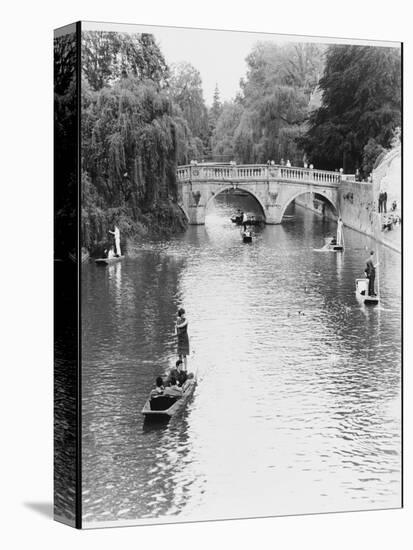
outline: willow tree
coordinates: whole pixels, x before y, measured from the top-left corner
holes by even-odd
[[[123,233],[131,233],[149,228],[156,230],[182,228],[185,224],[184,215],[178,207],[176,175],[177,164],[188,162],[202,151],[202,140],[194,135],[183,109],[176,103],[168,85],[169,71],[162,54],[153,36],[148,34],[109,33],[91,31],[83,34],[82,51],[82,152],[83,234],[89,245],[106,238],[108,225],[116,221]]]
[[[84,86],[83,97],[82,149],[83,157],[83,169],[88,177],[88,186],[84,186],[85,202],[91,199],[89,213],[86,217],[97,217],[97,210],[102,207],[110,216],[122,217],[125,225],[124,229],[128,230],[128,219],[150,224],[149,215],[155,224],[177,198],[176,171],[178,155],[179,138],[187,130],[183,121],[177,120],[173,117],[173,106],[165,91],[159,90],[153,81],[141,81],[136,78],[123,78],[118,82],[97,92]],[[101,231],[105,232],[105,227],[101,227]]]
[[[162,53],[152,34],[142,33],[143,34],[133,33],[135,34],[100,31],[87,31],[82,33],[82,72],[92,89],[98,90],[122,77],[136,77],[142,80],[150,79],[159,85],[165,84],[168,76],[168,68]]]
[[[245,79],[241,80],[241,92],[237,101],[243,110],[242,115],[238,117],[238,125],[233,130],[234,152],[237,162],[265,162],[272,159],[280,161],[282,157],[288,158],[295,163],[301,162],[303,154],[297,144],[297,138],[303,135],[311,94],[316,87],[323,65],[323,47],[319,45],[295,43],[282,45],[268,42],[258,42],[246,58],[247,72]],[[220,143],[220,130],[226,128],[218,119],[214,136],[214,143]],[[223,111],[221,116],[226,117],[227,113]]]

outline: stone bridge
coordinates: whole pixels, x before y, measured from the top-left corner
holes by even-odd
[[[306,168],[290,167],[275,165],[240,165],[199,164],[178,167],[177,175],[179,203],[188,218],[189,224],[196,225],[204,224],[207,210],[210,203],[218,194],[229,189],[237,189],[251,194],[259,204],[262,210],[262,214],[267,224],[280,224],[285,211],[288,205],[303,193],[314,193],[323,198],[331,205],[333,210],[338,214],[339,202],[338,189],[341,181],[349,177],[340,173]]]

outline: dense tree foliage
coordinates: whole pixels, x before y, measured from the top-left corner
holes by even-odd
[[[319,84],[322,91],[322,106],[310,116],[309,129],[301,143],[314,164],[321,168],[332,169],[343,167],[345,172],[352,172],[361,167],[366,173],[371,167],[375,156],[384,148],[389,147],[395,128],[401,124],[401,62],[400,53],[397,49],[365,46],[334,45],[328,48],[325,70]]]
[[[191,106],[181,97],[181,106],[178,101],[178,90],[168,85],[169,71],[159,49],[151,35],[133,35],[114,33],[88,32],[83,35],[82,130],[82,182],[83,204],[82,218],[84,246],[96,245],[107,238],[107,232],[111,224],[118,223],[122,233],[144,232],[148,229],[176,229],[185,225],[184,217],[177,204],[176,168],[198,155],[202,145],[200,138],[196,136],[198,120],[190,115],[197,105],[192,95],[188,100]],[[177,86],[176,74],[172,76],[172,83]]]
[[[283,158],[297,164],[301,163],[303,154],[297,146],[296,139],[304,133],[306,118],[308,114],[310,97],[316,86],[323,67],[323,50],[320,45],[295,43],[280,45],[268,42],[261,42],[256,45],[246,59],[248,68],[246,78],[241,81],[241,93],[233,105],[233,112],[237,114],[233,124],[230,128],[228,117],[230,110],[227,104],[223,110],[215,128],[212,140],[214,153],[226,154],[232,150],[237,161],[245,163],[262,162],[273,159],[279,162]],[[233,149],[227,147],[231,138],[230,129],[232,130]]]
[[[160,85],[164,83],[168,75],[167,64],[152,34],[134,34],[98,31],[91,31],[82,33],[82,67],[83,73],[93,90],[98,90],[121,77],[136,77],[143,80],[149,79]]]
[[[268,42],[257,43],[247,58],[247,75],[240,83],[240,91],[235,100],[222,103],[217,85],[210,109],[205,106],[200,72],[187,62],[168,67],[153,35],[99,32],[83,32],[82,55],[82,154],[83,232],[86,246],[104,240],[110,224],[118,223],[123,233],[153,227],[176,227],[185,225],[177,204],[176,166],[210,157],[217,161],[235,160],[239,163],[264,163],[268,160],[287,160],[299,166],[305,158],[319,168],[370,171],[378,155],[389,146],[396,126],[400,126],[401,80],[400,54],[393,48],[350,46],[332,46],[327,49],[322,45],[298,43],[279,44]],[[62,92],[57,94],[58,108],[62,114],[73,104],[73,75],[61,75]]]
[[[240,123],[241,117],[243,112],[243,108],[239,102],[226,102],[222,104],[220,116],[217,119],[211,140],[212,157],[217,161],[230,161],[236,158],[235,151],[234,135],[236,130]]]
[[[204,155],[205,150],[208,146],[209,137],[208,118],[208,111],[204,101],[201,76],[198,70],[193,67],[190,63],[182,62],[177,64],[173,64],[170,69],[169,87],[171,96],[174,103],[180,110],[195,141],[194,158],[198,158]]]

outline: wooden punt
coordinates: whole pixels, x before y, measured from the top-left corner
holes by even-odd
[[[119,261],[123,260],[125,256],[123,255],[121,256],[117,256],[110,258],[101,258],[95,259],[95,263],[99,265],[108,265],[119,262]]]
[[[252,241],[252,234],[249,232],[243,232],[242,235],[244,244],[245,243],[251,243]]]
[[[356,290],[356,295],[359,299],[363,301],[364,304],[369,305],[377,305],[380,300],[378,295],[374,296],[369,296],[368,293],[369,280],[366,278],[359,278],[355,280]]]
[[[325,240],[325,244],[322,248],[318,249],[313,249],[314,251],[319,252],[341,252],[344,250],[344,246],[342,245],[335,244],[331,244],[331,238],[326,238]]]
[[[230,218],[232,222],[236,224],[237,225],[243,225],[245,222],[245,225],[255,226],[259,226],[264,225],[264,221],[261,219],[252,218],[248,218],[244,223],[242,217],[243,216],[237,216],[235,215]]]
[[[184,386],[184,390],[182,396],[176,398],[168,396],[162,395],[156,397],[148,398],[142,410],[142,414],[147,418],[152,418],[171,417],[173,416],[183,409],[193,394],[196,386],[196,378],[194,377],[188,379]]]

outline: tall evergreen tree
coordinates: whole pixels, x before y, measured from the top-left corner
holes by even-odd
[[[328,48],[325,71],[319,85],[322,92],[322,106],[312,113],[309,120],[309,129],[301,142],[313,164],[321,168],[328,169],[343,168],[345,172],[352,172],[363,166],[363,152],[370,139],[374,139],[377,151],[389,147],[395,128],[401,125],[401,58],[399,49],[365,46],[335,45]],[[371,165],[372,141],[366,151]]]
[[[222,105],[220,99],[220,94],[219,89],[217,83],[214,92],[212,106],[210,110],[209,117],[210,115],[210,124],[214,129],[222,110]]]

